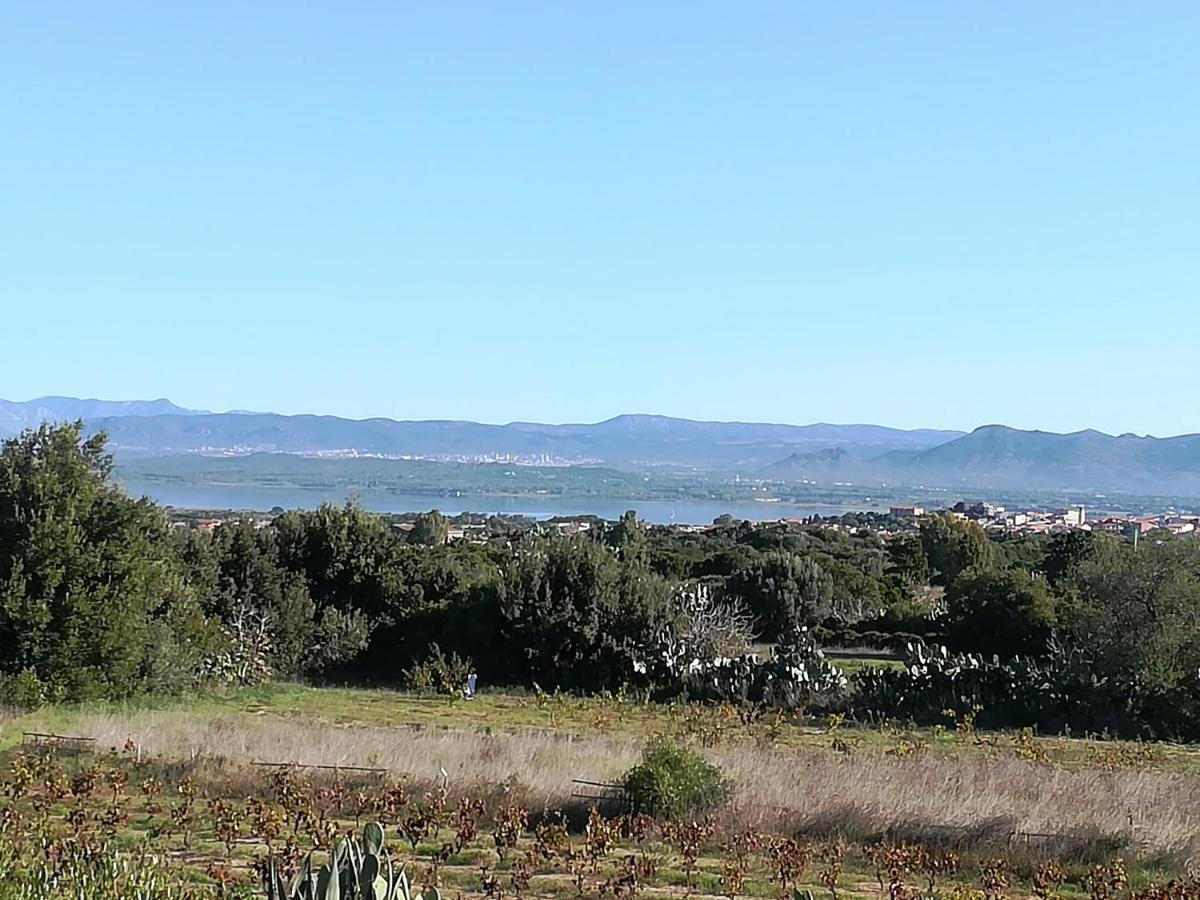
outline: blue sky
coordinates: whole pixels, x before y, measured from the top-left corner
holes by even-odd
[[[996,421],[1023,427],[1173,433],[1198,430],[1196,344],[1200,323],[1200,5],[1193,3],[585,3],[117,3],[9,4],[0,15],[0,397],[22,400],[48,392],[122,399],[165,396],[188,406],[420,418],[589,421],[624,412],[803,423],[817,420],[963,428]]]

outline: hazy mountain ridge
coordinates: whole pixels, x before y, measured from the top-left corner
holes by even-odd
[[[203,411],[192,410],[181,407],[164,398],[149,400],[114,401],[53,396],[45,396],[26,401],[9,401],[0,399],[0,437],[12,436],[29,427],[35,427],[45,421],[73,421],[81,419],[87,421],[103,417],[146,417],[164,415],[204,415]]]
[[[925,449],[958,433],[908,432],[865,426],[787,426],[734,423],[709,423],[641,417],[620,417],[595,424],[548,425],[532,423],[493,425],[455,421],[397,421],[386,419],[350,420],[324,416],[241,415],[234,417],[223,415],[100,418],[92,426],[105,429],[117,451],[144,453],[217,452],[359,453],[392,456],[475,459],[503,457],[571,463],[740,470],[763,466],[796,447],[823,448],[835,443],[858,455],[874,456],[892,449]]]
[[[855,456],[872,457],[895,449],[922,450],[958,436],[961,432],[892,429],[873,425],[792,425],[698,421],[651,415],[624,415],[593,424],[549,424],[522,422],[498,425],[448,420],[400,421],[383,418],[354,420],[331,416],[260,413],[206,413],[153,403],[90,407],[62,398],[54,404],[46,400],[11,406],[24,407],[23,414],[2,424],[8,435],[38,421],[84,418],[91,429],[104,429],[119,456],[266,452],[318,455],[351,455],[404,456],[471,461],[501,459],[550,463],[745,471],[766,465],[795,449],[816,450],[836,446]]]
[[[1027,431],[992,424],[940,445],[917,451],[895,450],[867,460],[844,457],[831,458],[816,454],[794,454],[759,471],[762,477],[778,481],[823,480],[1010,489],[1142,492],[1200,496],[1200,434],[1161,438],[1128,434],[1114,436],[1091,430],[1063,434],[1040,431]]]
[[[597,423],[551,424],[520,422],[498,425],[452,420],[405,421],[382,418],[355,420],[329,416],[243,412],[215,413],[184,409],[168,401],[110,401],[47,397],[23,403],[0,401],[0,435],[11,435],[40,421],[85,419],[90,429],[105,429],[115,452],[121,457],[277,453],[317,456],[409,457],[467,462],[493,461],[602,466],[628,470],[663,468],[703,472],[752,474],[767,480],[785,482],[807,481],[974,488],[1131,492],[1200,496],[1200,434],[1161,438],[1128,434],[1114,436],[1091,430],[1062,434],[989,425],[970,432],[895,429],[875,425],[785,424],[700,421],[653,415],[622,415]]]

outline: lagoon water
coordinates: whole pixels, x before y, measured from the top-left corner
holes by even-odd
[[[591,514],[608,519],[615,519],[628,509],[636,509],[639,517],[656,524],[707,524],[726,512],[736,518],[758,520],[836,515],[849,511],[882,507],[801,505],[772,502],[752,502],[640,500],[479,495],[443,496],[363,490],[308,489],[291,486],[201,485],[177,485],[129,480],[122,484],[134,496],[146,495],[163,504],[180,508],[269,510],[275,507],[288,509],[313,508],[326,501],[340,504],[353,497],[369,510],[391,513],[425,511],[435,507],[450,516],[466,512],[493,514],[523,515],[535,518]]]

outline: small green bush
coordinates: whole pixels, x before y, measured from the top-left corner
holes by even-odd
[[[732,795],[732,785],[722,771],[692,748],[658,737],[645,747],[641,763],[628,771],[622,778],[622,784],[636,811],[661,818],[679,818],[705,813],[726,804]]]
[[[469,659],[463,659],[455,652],[447,656],[437,643],[430,643],[425,658],[416,662],[409,668],[403,671],[403,683],[406,688],[417,692],[456,696],[466,688],[468,675],[473,671],[473,662]]]
[[[33,669],[27,668],[14,675],[0,675],[0,706],[25,710],[33,710],[45,704],[48,698],[47,686],[41,681]]]

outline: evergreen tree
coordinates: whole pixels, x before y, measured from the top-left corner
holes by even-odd
[[[936,513],[925,517],[920,526],[920,539],[927,559],[934,573],[933,582],[948,586],[963,572],[972,568],[978,569],[989,567],[993,563],[994,550],[985,532],[977,523],[956,517],[948,513]]]
[[[17,677],[52,699],[126,696],[153,689],[177,688],[190,681],[215,632],[201,613],[161,511],[151,501],[132,499],[111,482],[112,463],[103,433],[84,439],[81,424],[43,425],[6,442],[0,452],[0,679]]]

